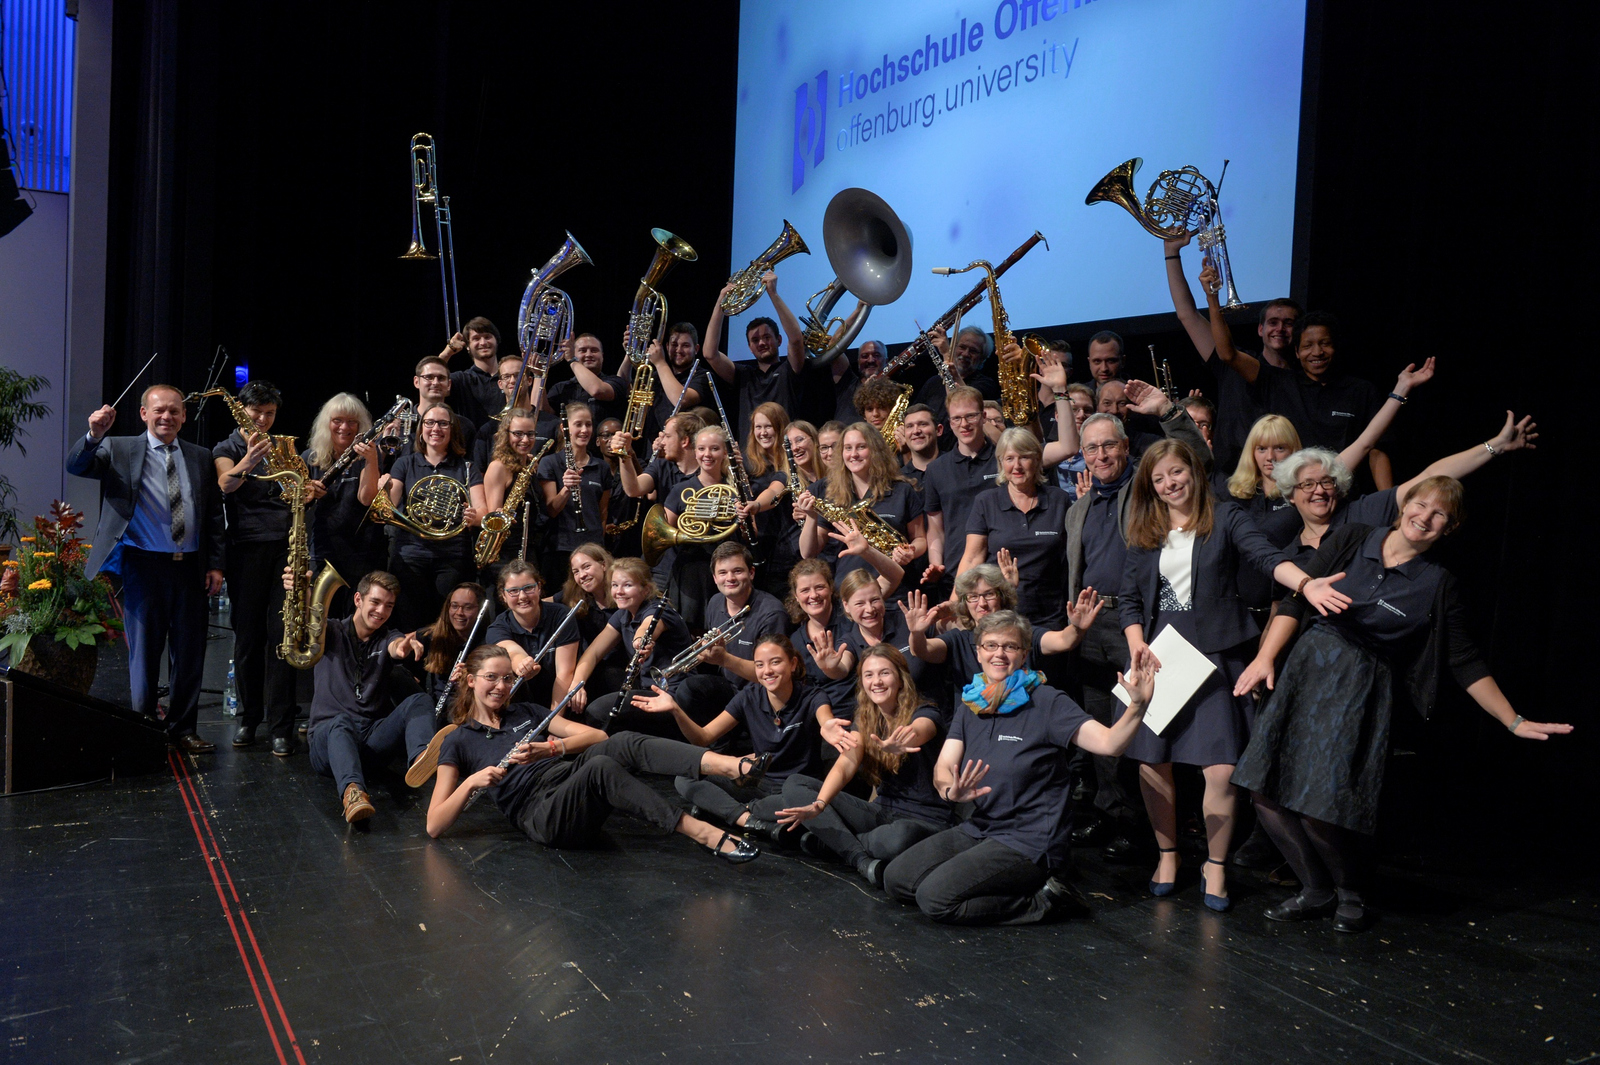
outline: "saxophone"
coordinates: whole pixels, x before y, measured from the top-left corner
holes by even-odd
[[[475,545],[475,563],[481,569],[498,562],[510,529],[516,520],[514,515],[522,505],[538,463],[553,448],[554,440],[550,438],[538,452],[530,456],[524,467],[517,475],[500,507],[483,517]]]
[[[1009,327],[1009,318],[1000,298],[995,268],[987,261],[979,259],[960,269],[945,267],[935,268],[935,273],[952,274],[978,269],[985,270],[985,283],[993,317],[993,329],[999,381],[1002,394],[1002,412],[1007,424],[1025,426],[1036,420],[1038,408],[1037,390],[1028,372],[1029,362],[1026,351],[1021,359],[1009,359],[999,354],[1017,342]]]
[[[268,474],[275,474],[287,471],[297,474],[302,482],[308,478],[308,468],[296,450],[294,435],[269,435],[272,445],[262,460],[262,465]],[[252,435],[260,434],[261,430],[255,425],[246,407],[224,389],[217,388],[201,392],[192,393],[185,397],[185,404],[199,401],[212,396],[222,397],[247,443]],[[264,477],[275,480],[279,478]]]
[[[845,522],[854,522],[870,544],[887,555],[896,548],[905,545],[906,541],[896,530],[881,519],[865,500],[849,508],[834,503],[821,496],[814,496],[816,512],[836,527]],[[789,466],[788,489],[794,500],[807,489],[801,482],[790,442],[785,435],[784,447]]]
[[[290,509],[291,519],[287,564],[292,586],[285,594],[282,610],[283,637],[277,650],[277,655],[295,668],[305,670],[315,665],[324,654],[327,616],[333,594],[348,584],[328,561],[313,581],[309,579],[310,556],[305,518],[305,477],[289,469],[258,475],[258,479],[277,482]]]
[[[895,441],[895,432],[902,425],[910,404],[914,389],[909,385],[902,385],[899,395],[880,429],[883,439],[893,453],[898,453],[900,445]]]

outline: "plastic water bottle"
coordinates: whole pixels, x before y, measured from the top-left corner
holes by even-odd
[[[231,603],[225,579],[221,588],[218,604],[218,617],[225,624],[231,624]]]
[[[239,700],[236,682],[234,660],[229,658],[227,677],[224,692],[223,708],[225,715],[232,717],[239,714]]]

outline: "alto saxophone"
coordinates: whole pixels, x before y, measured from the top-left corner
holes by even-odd
[[[481,569],[498,562],[510,529],[516,520],[515,515],[525,498],[538,463],[553,446],[555,440],[551,439],[536,453],[530,456],[524,467],[517,475],[500,507],[483,517],[475,545],[475,563]]]
[[[1038,409],[1037,389],[1028,371],[1029,357],[1025,351],[1021,359],[1009,359],[999,354],[1017,342],[1009,327],[1009,318],[1000,298],[995,269],[987,260],[973,260],[964,268],[935,268],[936,273],[954,274],[981,268],[985,273],[985,283],[993,317],[993,329],[1003,416],[1008,424],[1025,426],[1036,420]]]
[[[870,501],[864,500],[851,507],[845,507],[834,503],[821,496],[814,496],[816,512],[834,526],[842,529],[844,523],[854,523],[869,544],[886,554],[891,554],[896,548],[905,546],[906,541],[898,532],[871,509]]]
[[[305,514],[306,506],[304,487],[306,478],[292,471],[285,470],[258,475],[258,479],[278,482],[290,509],[291,521],[287,562],[292,587],[286,591],[282,608],[283,637],[277,650],[278,656],[297,669],[310,669],[324,654],[328,610],[334,593],[348,584],[327,560],[313,582],[309,577],[310,558]]]
[[[902,385],[900,393],[879,431],[892,452],[898,453],[900,445],[895,441],[895,434],[902,424],[909,408],[914,389],[909,385]]]
[[[308,467],[295,449],[295,436],[266,434],[271,441],[271,446],[261,462],[267,473],[275,474],[287,471],[297,474],[303,482],[309,475]],[[246,407],[224,389],[217,388],[201,392],[192,393],[185,397],[186,404],[214,396],[222,398],[236,422],[247,444],[251,436],[262,432],[252,420]]]

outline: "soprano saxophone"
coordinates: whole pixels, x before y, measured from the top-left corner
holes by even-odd
[[[287,563],[291,578],[291,588],[286,591],[282,609],[283,636],[277,651],[278,656],[296,668],[304,670],[313,667],[324,654],[328,610],[334,593],[348,584],[327,560],[314,581],[309,579],[310,559],[306,522],[305,477],[290,469],[256,475],[258,479],[278,482],[291,514],[291,522]]]

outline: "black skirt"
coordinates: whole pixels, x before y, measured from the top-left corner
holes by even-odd
[[[1377,653],[1354,642],[1331,624],[1314,624],[1299,640],[1284,667],[1275,690],[1257,717],[1251,738],[1231,781],[1291,811],[1368,835],[1374,834],[1392,719],[1393,691],[1390,667]]]

